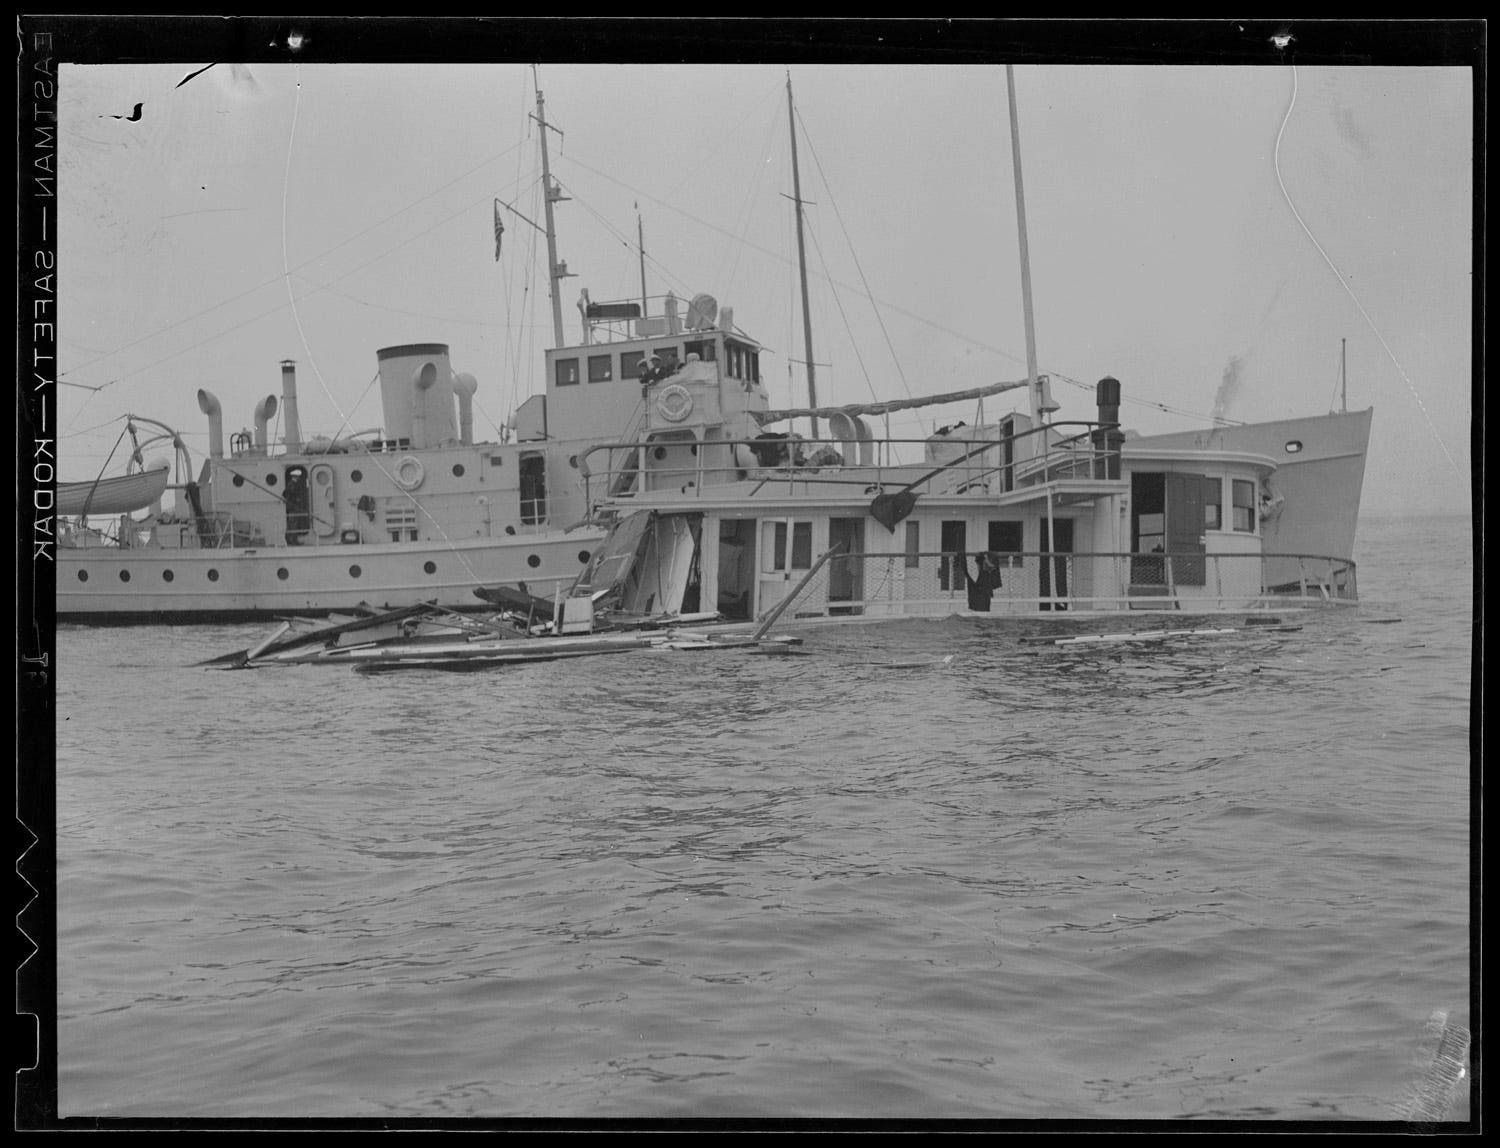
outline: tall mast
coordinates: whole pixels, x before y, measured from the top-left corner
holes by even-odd
[[[641,294],[641,313],[643,318],[648,315],[645,261],[644,252],[643,229],[641,216],[638,211],[638,246],[640,262]]]
[[[1042,416],[1058,409],[1045,382],[1039,379],[1035,339],[1029,251],[1025,214],[1024,195],[1013,67],[1008,64],[1006,68],[1018,229],[1027,358],[1028,386],[1033,424],[1040,425]]]
[[[565,263],[560,263],[557,258],[554,211],[554,203],[568,199],[554,183],[550,175],[547,133],[550,127],[545,120],[543,92],[538,85],[536,95],[538,108],[534,118],[541,127],[540,138],[544,196],[545,222],[549,272],[549,287],[554,329],[554,346],[563,346],[564,340],[560,293],[560,279],[570,276]]]
[[[788,111],[791,141],[791,154],[794,185],[794,201],[796,209],[796,226],[804,333],[809,408],[818,407],[815,382],[815,373],[804,243],[802,205],[797,150],[797,137],[790,76],[788,71],[787,80]],[[817,419],[814,415],[811,419],[811,434],[814,439],[819,438]]]

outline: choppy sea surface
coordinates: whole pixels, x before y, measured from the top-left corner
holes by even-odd
[[[1472,548],[1466,519],[1366,519],[1358,546],[1360,606],[1286,618],[1303,629],[1146,645],[1060,648],[1018,641],[1043,625],[959,618],[805,629],[804,657],[644,652],[465,675],[418,672],[368,677],[325,666],[227,673],[193,664],[259,639],[270,627],[63,628],[57,651],[58,1114],[63,1117],[230,1118],[749,1119],[1392,1120],[1425,1080],[1443,1119],[1470,1117],[1469,1075],[1430,1081],[1434,1021],[1470,1027]],[[1109,622],[1045,624],[1099,633]]]

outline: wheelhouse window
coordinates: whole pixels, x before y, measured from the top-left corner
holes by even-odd
[[[1222,529],[1222,480],[1216,476],[1206,478],[1204,482],[1204,521],[1205,529],[1214,530]]]
[[[920,567],[920,523],[909,519],[906,524],[905,537],[905,567],[909,569]]]
[[[579,370],[579,362],[577,358],[560,358],[555,361],[555,381],[557,386],[577,385],[580,381]]]
[[[712,340],[689,341],[685,345],[685,354],[690,355],[696,353],[703,362],[716,362],[716,341]]]
[[[1232,530],[1240,532],[1255,532],[1255,499],[1256,487],[1254,481],[1235,479],[1232,483]]]
[[[621,354],[620,359],[620,370],[621,378],[627,380],[634,380],[639,378],[641,364],[645,357],[645,351],[629,351]]]
[[[653,348],[653,353],[660,356],[663,367],[670,370],[680,362],[680,354],[676,345]]]
[[[613,377],[613,356],[608,354],[594,355],[588,357],[588,378],[590,383],[599,383],[611,381]]]

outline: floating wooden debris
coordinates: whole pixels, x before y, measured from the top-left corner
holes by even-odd
[[[1093,634],[1058,637],[1054,635],[1040,636],[1024,636],[1019,640],[1024,643],[1062,646],[1113,643],[1144,643],[1186,638],[1215,638],[1250,632],[1262,633],[1273,632],[1294,632],[1302,629],[1301,625],[1258,625],[1251,630],[1236,627],[1220,628],[1131,631],[1109,634]]]

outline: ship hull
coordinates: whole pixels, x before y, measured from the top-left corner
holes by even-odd
[[[473,593],[481,585],[523,582],[548,593],[571,585],[603,534],[593,529],[492,539],[470,539],[442,545],[376,544],[268,548],[182,549],[87,547],[58,551],[57,621],[90,624],[216,623],[265,620],[290,615],[319,616],[363,606],[385,610],[427,601],[462,611],[491,608]]]

